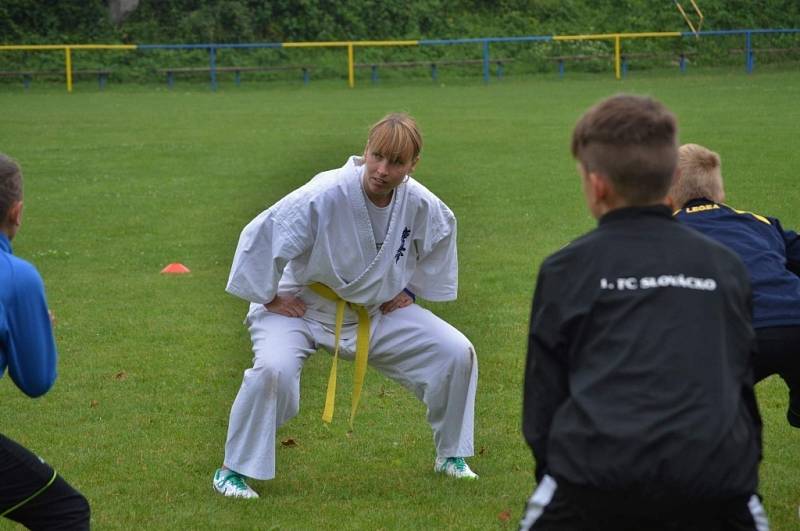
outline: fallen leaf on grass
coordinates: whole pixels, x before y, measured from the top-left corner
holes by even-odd
[[[89,406],[90,404],[90,408],[94,408],[98,406],[99,404],[100,403],[96,400],[91,400]]]
[[[498,519],[503,522],[507,522],[510,520],[511,516],[511,512],[508,508],[498,514]]]
[[[487,451],[487,450],[485,446],[481,446],[478,452],[478,455],[483,456]]]
[[[297,443],[295,439],[291,438],[288,438],[281,441],[281,445],[284,447],[293,447],[297,446]]]
[[[119,381],[123,381],[127,379],[127,373],[124,371],[120,371],[114,375],[114,379],[118,380]]]

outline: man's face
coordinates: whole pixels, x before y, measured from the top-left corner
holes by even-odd
[[[365,161],[366,167],[364,177],[364,188],[370,198],[383,197],[390,195],[393,189],[403,182],[404,178],[413,170],[417,160],[404,161],[402,160],[392,160],[388,159],[380,153],[367,146],[365,153]]]

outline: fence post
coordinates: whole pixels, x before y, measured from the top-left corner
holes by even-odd
[[[216,48],[212,46],[209,47],[210,61],[210,71],[211,87],[212,91],[217,91],[217,83],[216,60]]]
[[[747,31],[745,35],[746,72],[749,74],[752,73],[753,67],[753,55],[751,43],[751,32]]]
[[[620,48],[620,35],[615,33],[615,76],[617,80],[621,79],[620,56],[621,51]]]
[[[374,65],[371,65],[371,82],[374,84],[378,82],[378,67],[376,64],[372,64]]]
[[[431,63],[431,77],[433,82],[437,82],[438,80],[438,73],[437,64],[435,63]]]
[[[483,74],[484,82],[487,83],[489,82],[489,41],[484,39],[483,44]]]
[[[558,61],[558,65],[559,77],[562,78],[564,77],[564,73],[565,69],[564,66],[564,59],[559,57]]]
[[[303,74],[303,79],[304,85],[308,84],[310,80],[310,76],[309,69],[308,67],[304,67],[302,68]]]
[[[352,42],[347,43],[348,61],[348,84],[350,88],[354,88],[355,84],[354,65],[354,47]]]
[[[72,92],[73,85],[72,70],[71,49],[68,45],[65,49],[65,57],[66,79],[67,88],[68,94]]]
[[[684,52],[680,54],[679,63],[680,71],[685,73],[686,69],[686,58]]]

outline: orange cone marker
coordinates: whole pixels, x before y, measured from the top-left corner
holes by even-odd
[[[161,274],[186,274],[192,272],[187,267],[180,263],[170,263],[165,267],[161,270]]]

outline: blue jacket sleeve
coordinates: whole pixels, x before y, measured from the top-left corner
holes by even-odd
[[[7,327],[4,348],[9,376],[24,393],[31,397],[37,397],[46,393],[52,386],[56,378],[57,353],[42,280],[35,268],[30,264],[21,260],[15,260],[9,304],[3,305]]]
[[[800,235],[793,231],[789,230],[784,230],[778,219],[772,218],[770,220],[784,241],[787,261],[786,267],[791,271],[800,277]]]

